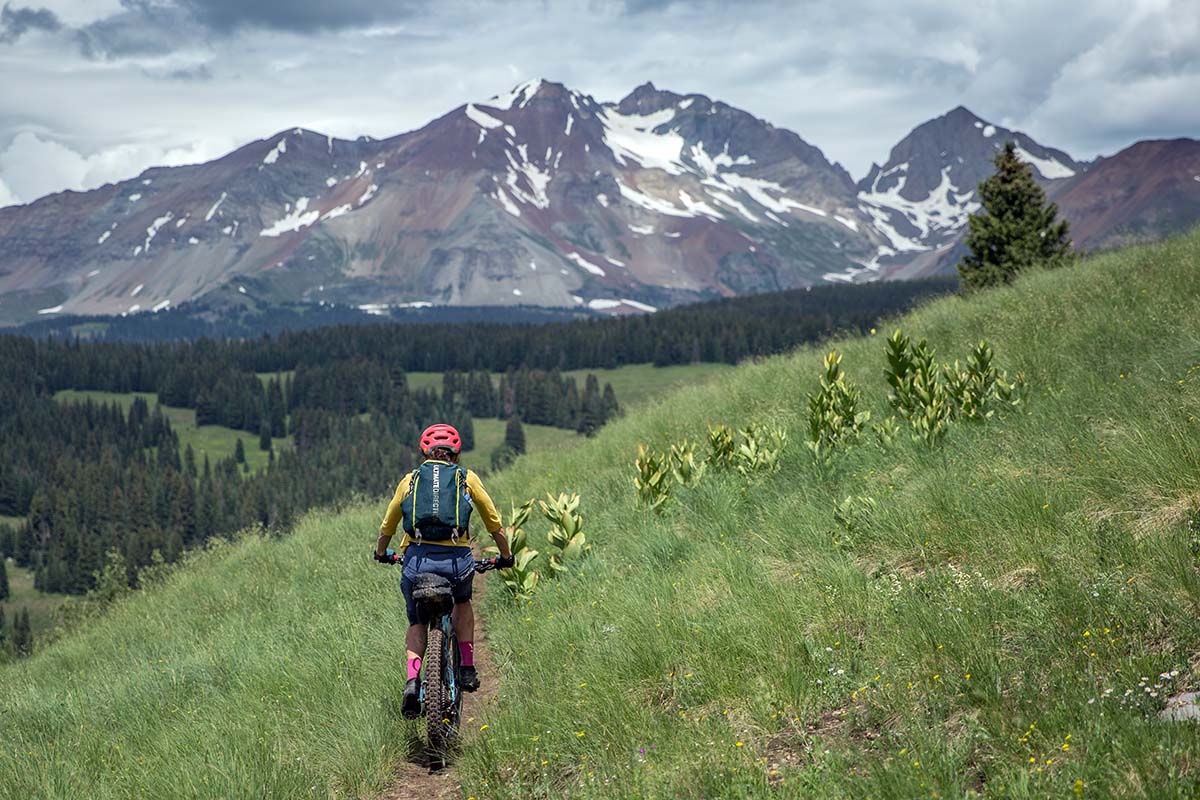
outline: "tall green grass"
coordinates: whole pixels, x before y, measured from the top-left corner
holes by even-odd
[[[1200,737],[1194,727],[1160,723],[1153,714],[1177,688],[1200,689],[1200,564],[1196,529],[1200,506],[1200,298],[1196,280],[1200,236],[1092,259],[1071,270],[1031,275],[1010,289],[935,302],[900,321],[907,333],[929,339],[943,359],[963,358],[980,337],[993,341],[1001,367],[1026,373],[1034,391],[1029,409],[980,426],[957,425],[938,450],[907,441],[887,453],[865,442],[823,473],[804,449],[806,395],[817,387],[821,351],[811,350],[742,368],[711,385],[681,392],[606,429],[594,444],[561,458],[534,455],[500,477],[492,493],[505,497],[562,488],[581,492],[595,557],[584,575],[546,584],[533,603],[514,609],[493,596],[488,618],[506,678],[497,712],[464,760],[465,786],[477,797],[1066,796],[1194,797],[1200,789]],[[631,482],[636,444],[702,436],[707,423],[783,423],[792,439],[781,473],[752,482],[712,473],[661,519],[636,510]],[[887,414],[881,334],[837,343],[850,378],[862,386],[876,419]],[[848,496],[872,497],[877,505],[849,529],[834,520],[834,503]]]
[[[957,425],[938,450],[903,441],[887,452],[865,442],[821,472],[803,448],[805,396],[816,387],[822,352],[808,350],[746,366],[643,407],[574,449],[531,453],[487,483],[501,505],[553,490],[579,491],[592,558],[562,580],[544,579],[533,602],[514,607],[496,587],[483,609],[502,687],[487,720],[475,720],[457,770],[466,795],[479,798],[950,797],[1193,797],[1200,789],[1200,739],[1194,726],[1163,724],[1154,715],[1169,692],[1200,685],[1200,584],[1196,522],[1200,482],[1200,291],[1195,280],[1200,235],[1171,242],[1090,259],[1069,270],[1031,275],[1009,289],[935,302],[900,321],[907,333],[929,339],[943,359],[962,358],[981,336],[993,342],[1000,367],[1026,373],[1034,390],[1029,409],[980,426]],[[309,515],[286,540],[249,539],[196,558],[196,563],[25,662],[0,670],[0,797],[371,797],[404,754],[412,727],[400,720],[394,700],[404,677],[397,576],[367,560],[383,501]],[[701,435],[708,423],[781,423],[791,435],[780,473],[752,481],[712,471],[660,518],[635,508],[632,478],[636,445]],[[881,334],[836,343],[876,417],[886,415]],[[872,497],[877,505],[848,528],[834,520],[833,504],[849,495]],[[537,547],[545,527],[526,526]]]

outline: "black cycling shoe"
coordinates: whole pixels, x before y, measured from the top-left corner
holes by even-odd
[[[403,717],[410,720],[417,719],[420,715],[421,710],[420,705],[420,686],[418,678],[412,678],[407,680],[403,694],[401,708],[401,712]]]
[[[480,686],[480,681],[476,670],[474,666],[463,666],[459,668],[458,681],[464,692],[475,692]]]

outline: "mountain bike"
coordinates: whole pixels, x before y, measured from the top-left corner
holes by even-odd
[[[443,576],[430,573],[419,573],[413,581],[413,597],[427,626],[427,642],[422,662],[420,698],[422,711],[426,721],[427,744],[430,755],[436,760],[443,761],[457,740],[464,692],[458,684],[459,650],[451,618],[453,603],[451,583]],[[482,573],[496,568],[496,559],[475,560],[475,572]]]

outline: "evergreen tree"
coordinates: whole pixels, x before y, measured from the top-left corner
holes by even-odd
[[[605,421],[614,418],[620,414],[620,408],[613,388],[611,383],[605,383],[604,388],[602,401]]]
[[[267,414],[270,426],[271,436],[278,438],[286,437],[286,407],[280,382],[276,379],[271,379],[268,386],[267,397]]]
[[[12,638],[13,642],[13,650],[18,657],[27,657],[33,653],[33,636],[30,624],[28,609],[23,607],[22,613],[14,622]]]
[[[243,443],[241,437],[238,437],[235,447],[234,460],[237,464],[242,464],[246,463],[245,452]]]
[[[598,380],[594,374],[588,373],[585,383],[585,389],[577,432],[589,436],[593,435],[604,422],[604,416],[603,401],[600,392]]]
[[[522,454],[526,452],[526,443],[525,434],[520,419],[515,417],[510,417],[506,425],[504,444],[517,455]]]
[[[7,643],[8,635],[6,624],[6,616],[4,607],[0,604],[0,663],[3,663],[5,656],[5,647]]]
[[[272,437],[271,426],[267,420],[263,420],[260,425],[259,440],[259,448],[263,451],[268,451],[272,449]]]
[[[10,594],[10,590],[6,567],[6,559],[0,554],[0,601],[8,598]]]
[[[1009,141],[994,159],[995,173],[978,185],[982,209],[969,218],[969,231],[965,239],[969,252],[958,266],[964,289],[972,290],[1009,283],[1021,271],[1037,264],[1053,267],[1061,265],[1066,259],[1070,246],[1067,221],[1057,219],[1057,206],[1047,201],[1044,193],[1034,180],[1032,168],[1018,157],[1015,143]]]

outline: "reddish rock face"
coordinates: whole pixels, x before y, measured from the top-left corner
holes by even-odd
[[[1190,139],[1141,141],[1111,157],[1099,159],[1086,172],[1056,188],[1052,195],[1061,213],[1070,222],[1073,241],[1077,249],[1090,250],[1112,247],[1133,242],[1155,240],[1190,227],[1200,220],[1200,142]]]

